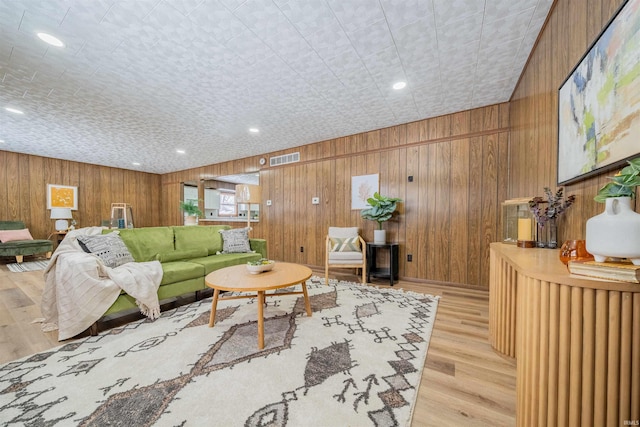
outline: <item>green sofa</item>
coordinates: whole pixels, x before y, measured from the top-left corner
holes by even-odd
[[[250,245],[253,253],[220,253],[223,249],[223,241],[219,230],[228,230],[232,228],[223,224],[212,226],[175,226],[120,229],[119,234],[136,262],[141,262],[159,260],[162,266],[163,276],[158,292],[158,297],[160,301],[194,292],[199,300],[199,292],[207,288],[204,280],[206,275],[213,271],[221,268],[245,263],[267,257],[267,247],[265,239],[250,239]],[[137,308],[135,299],[125,293],[122,293],[104,315],[108,315]],[[114,230],[104,230],[103,233],[108,233]]]
[[[53,244],[51,240],[37,239],[32,240],[23,240],[9,241],[5,243],[0,243],[0,256],[15,256],[17,263],[22,263],[24,255],[45,254],[47,258],[50,258],[53,250]],[[22,230],[27,228],[23,221],[0,221],[0,230]]]

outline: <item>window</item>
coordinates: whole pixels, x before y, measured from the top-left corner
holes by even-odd
[[[236,208],[235,193],[233,192],[228,192],[220,189],[220,201],[219,216],[236,216],[237,214]]]

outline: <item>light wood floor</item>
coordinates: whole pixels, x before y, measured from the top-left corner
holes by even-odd
[[[412,426],[515,426],[515,360],[501,356],[492,349],[488,342],[488,292],[447,286],[401,281],[393,287],[441,296],[413,419]],[[39,324],[31,322],[41,316],[39,308],[41,294],[44,282],[42,272],[10,273],[4,261],[0,260],[0,364],[59,345],[56,333],[42,333]],[[358,277],[353,274],[336,273],[331,277],[359,282]],[[375,280],[374,285],[385,287],[385,281]],[[325,272],[318,270],[314,274],[323,276]]]

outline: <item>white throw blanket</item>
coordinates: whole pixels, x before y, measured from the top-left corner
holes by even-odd
[[[83,252],[76,239],[78,235],[96,235],[102,233],[102,227],[89,227],[70,231],[55,251],[44,274],[45,286],[41,303],[41,310],[44,317],[43,332],[58,329],[58,340],[62,341],[78,334],[85,330],[101,317],[123,291],[135,299],[142,313],[153,320],[160,315],[160,310],[157,291],[163,276],[161,264],[157,261],[128,263],[115,268],[109,268],[95,255]]]

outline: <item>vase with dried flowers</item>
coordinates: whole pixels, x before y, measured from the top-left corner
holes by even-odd
[[[546,200],[542,197],[538,196],[530,200],[528,204],[536,220],[538,233],[537,246],[540,247],[554,249],[558,248],[557,229],[557,220],[575,201],[575,195],[564,197],[564,187],[559,188],[554,194],[549,187],[545,187],[544,192]],[[548,204],[543,209],[542,204]]]

